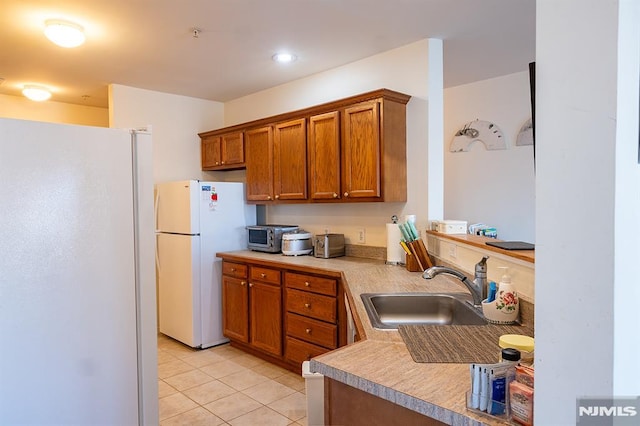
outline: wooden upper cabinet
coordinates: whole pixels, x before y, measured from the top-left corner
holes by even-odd
[[[277,200],[305,200],[307,197],[307,145],[306,120],[303,118],[278,124],[275,126],[274,143],[274,163],[273,167],[274,175],[274,198]]]
[[[223,166],[245,165],[244,135],[242,131],[221,136],[221,162]]]
[[[203,170],[231,168],[229,160],[240,161],[242,151],[235,151],[232,146],[244,146],[246,173],[247,201],[255,204],[285,202],[292,203],[309,202],[405,202],[407,198],[406,141],[406,105],[411,96],[385,89],[366,93],[308,108],[200,134],[203,139]],[[220,153],[220,162],[225,161],[225,165],[215,166],[217,149]],[[240,134],[238,141],[223,135]],[[218,135],[218,140],[205,138]]]
[[[346,108],[344,112],[344,122],[342,140],[342,181],[343,197],[352,199],[363,198],[381,198],[381,152],[380,127],[380,102],[366,102],[350,108]]]
[[[340,153],[340,115],[338,111],[312,116],[309,121],[308,151],[310,199],[315,200],[332,200],[341,198]]]
[[[245,132],[246,154],[246,181],[247,201],[272,201],[274,196],[273,175],[274,177],[273,160],[274,156],[273,149],[273,130],[272,126],[266,126]]]
[[[244,168],[245,164],[245,158],[244,137],[243,132],[233,132],[228,134],[201,136],[201,161],[203,170],[224,170]]]
[[[221,160],[221,137],[217,136],[210,136],[201,139],[201,161],[203,170],[211,170],[216,168],[220,166]]]

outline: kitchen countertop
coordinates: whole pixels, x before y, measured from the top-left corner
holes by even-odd
[[[456,280],[445,275],[440,275],[429,281],[423,280],[420,272],[409,272],[402,266],[386,265],[383,261],[349,257],[322,259],[309,256],[287,256],[249,251],[218,253],[218,257],[228,260],[275,263],[285,268],[308,272],[318,269],[321,273],[344,278],[345,288],[357,328],[362,340],[319,356],[311,360],[311,370],[361,390],[451,425],[503,424],[503,422],[468,411],[465,404],[465,393],[470,387],[469,364],[425,363],[414,362],[399,332],[395,330],[376,330],[371,325],[359,294],[368,293],[436,292],[469,294],[467,289]]]

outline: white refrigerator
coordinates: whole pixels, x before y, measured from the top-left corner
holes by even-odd
[[[136,131],[48,123],[0,118],[0,423],[34,425],[137,425],[158,424],[157,342],[154,260],[153,193],[150,134]]]
[[[194,348],[205,348],[228,342],[222,331],[221,259],[215,257],[217,252],[246,249],[248,244],[246,226],[256,224],[256,207],[245,203],[244,184],[235,182],[208,182],[188,180],[156,184],[156,232],[157,240],[156,265],[158,276],[158,319],[160,332]]]

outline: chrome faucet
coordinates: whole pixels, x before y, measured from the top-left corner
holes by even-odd
[[[483,300],[487,298],[488,289],[487,288],[487,269],[486,260],[490,257],[484,256],[475,266],[475,274],[473,282],[469,281],[466,275],[452,268],[441,266],[434,266],[424,271],[422,277],[425,279],[431,279],[441,274],[449,274],[459,279],[469,290],[473,298],[474,307],[480,308]]]

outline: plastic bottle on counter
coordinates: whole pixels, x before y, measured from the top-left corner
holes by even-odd
[[[512,321],[517,321],[519,310],[519,299],[516,291],[511,281],[511,277],[508,273],[508,267],[499,267],[499,269],[503,269],[503,274],[499,283],[496,298],[496,306],[504,315],[508,316],[508,319]]]

